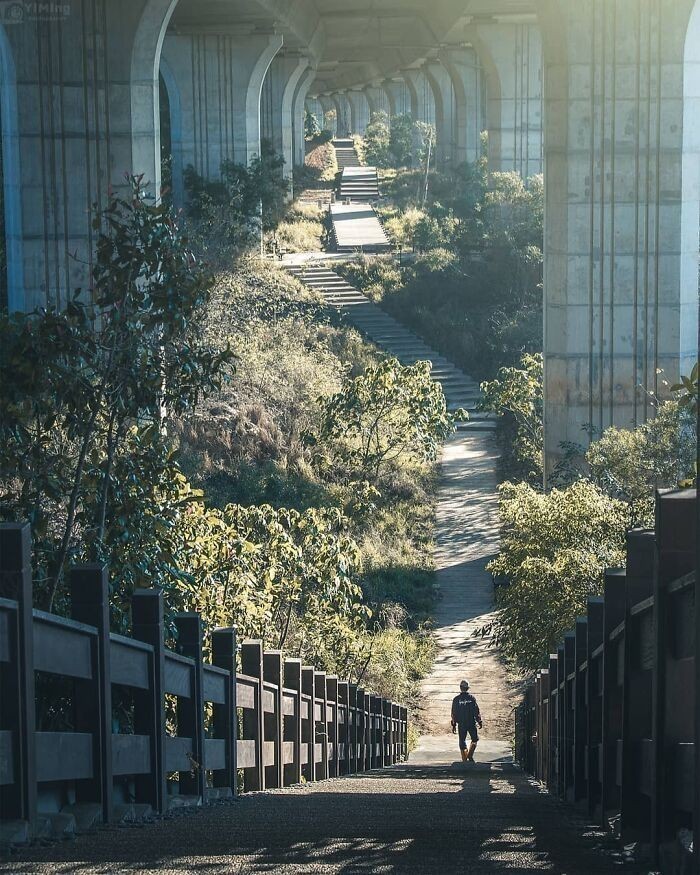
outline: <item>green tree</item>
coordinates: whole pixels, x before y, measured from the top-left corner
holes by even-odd
[[[519,367],[505,367],[500,369],[496,379],[481,383],[482,397],[479,408],[499,416],[499,440],[502,450],[502,465],[509,476],[528,481],[534,485],[541,484],[543,473],[543,355],[539,353],[523,355]]]
[[[231,359],[228,350],[211,349],[199,336],[198,325],[210,291],[211,279],[194,258],[181,232],[171,219],[167,207],[149,202],[141,191],[141,179],[133,179],[130,200],[114,197],[94,223],[97,242],[90,305],[79,292],[62,311],[50,309],[0,318],[0,513],[4,519],[28,519],[32,529],[40,605],[52,609],[59,594],[67,561],[78,557],[95,561],[110,560],[119,549],[118,533],[136,527],[139,514],[171,473],[172,459],[161,434],[167,418],[193,408],[203,393],[219,385],[223,366]]]
[[[481,633],[492,633],[495,641],[520,669],[530,671],[541,666],[549,653],[573,624],[577,615],[585,613],[587,597],[601,592],[603,569],[623,565],[626,532],[631,520],[630,509],[626,503],[612,498],[590,481],[580,480],[564,490],[554,489],[545,494],[524,483],[505,483],[500,489],[501,553],[488,567],[491,572],[506,582],[497,591],[495,620],[483,629]]]
[[[436,459],[441,443],[453,431],[455,417],[448,412],[442,387],[431,378],[431,363],[419,362],[412,366],[403,366],[396,358],[387,358],[358,377],[346,380],[343,390],[326,401],[322,412],[320,434],[323,439],[336,441],[340,457],[350,469],[352,478],[363,480],[377,480],[388,465],[400,459],[426,463]],[[460,410],[456,415],[462,418],[467,415]]]
[[[365,161],[368,165],[381,168],[385,168],[391,165],[390,140],[390,126],[388,114],[383,111],[372,113],[370,121],[366,128],[363,140]]]
[[[305,109],[304,116],[304,134],[306,140],[313,140],[319,136],[321,132],[321,128],[316,115],[312,113],[307,109]]]
[[[393,166],[398,168],[409,167],[413,166],[415,128],[411,114],[395,115],[391,118],[390,129],[389,149]]]

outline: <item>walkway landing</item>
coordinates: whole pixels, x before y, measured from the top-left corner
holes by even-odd
[[[342,252],[349,252],[357,250],[378,252],[390,249],[390,243],[374,209],[369,204],[349,203],[351,204],[337,203],[331,205],[331,216],[337,251]]]
[[[555,875],[598,875],[616,870],[611,861],[593,848],[602,835],[573,817],[570,810],[534,785],[524,774],[512,766],[496,764],[466,765],[449,760],[446,764],[396,766],[389,770],[279,790],[245,795],[228,807],[206,809],[195,815],[161,822],[140,829],[104,831],[53,847],[30,850],[20,858],[0,864],[0,872],[16,875],[39,873],[58,875],[98,873],[200,873],[204,875],[231,875],[235,873],[411,873],[423,875],[488,875],[492,873],[551,873]]]

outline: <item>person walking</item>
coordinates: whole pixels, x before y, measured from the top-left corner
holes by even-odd
[[[474,762],[474,754],[479,738],[477,728],[481,729],[483,725],[478,703],[473,695],[469,693],[469,683],[463,679],[460,684],[460,693],[453,700],[451,714],[452,733],[459,732],[459,744],[462,760],[466,762]],[[470,744],[468,750],[466,741],[467,733],[470,737]]]

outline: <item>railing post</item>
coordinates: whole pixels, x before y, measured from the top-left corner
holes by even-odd
[[[301,660],[287,658],[284,662],[284,686],[296,692],[295,713],[290,721],[292,728],[292,739],[294,750],[294,759],[293,763],[285,767],[284,785],[301,783],[302,771],[302,697]]]
[[[394,724],[395,708],[393,701],[387,701],[386,704],[388,711],[388,765],[394,765],[396,761],[395,748],[395,726]]]
[[[617,652],[610,640],[611,632],[625,619],[626,601],[626,580],[624,571],[611,569],[604,572],[604,624],[603,675],[602,756],[601,821],[605,827],[608,812],[616,808],[619,803],[619,791],[616,780],[617,742],[612,736],[613,719],[617,712]]]
[[[0,596],[17,602],[17,627],[16,654],[9,654],[12,662],[16,656],[15,668],[10,683],[3,691],[3,708],[5,725],[14,732],[12,736],[14,783],[0,788],[0,800],[4,817],[29,821],[30,827],[35,821],[37,795],[35,741],[35,686],[33,640],[33,614],[31,560],[31,530],[28,524],[1,523],[0,528]]]
[[[137,589],[132,598],[132,630],[134,638],[152,646],[153,653],[151,690],[135,691],[135,733],[151,737],[150,754],[151,768],[148,774],[137,776],[135,780],[138,800],[150,803],[156,812],[164,813],[167,803],[167,777],[165,769],[165,706],[164,683],[164,628],[162,591],[156,589]]]
[[[78,801],[99,801],[102,807],[103,823],[110,823],[112,816],[113,776],[112,767],[112,707],[111,684],[109,604],[109,587],[107,570],[104,565],[86,565],[72,568],[69,574],[71,598],[71,611],[73,619],[97,629],[96,651],[96,670],[91,681],[75,681],[76,699],[76,730],[91,733],[93,740],[93,778],[76,784],[76,794]]]
[[[246,769],[246,790],[265,790],[264,742],[263,671],[263,651],[262,642],[258,640],[243,641],[241,648],[241,659],[242,673],[257,680],[256,706],[251,715],[249,708],[243,711],[244,737],[255,739],[256,763],[255,768]]]
[[[327,695],[326,686],[326,672],[316,671],[314,676],[315,688],[315,695],[320,700],[321,750],[320,775],[319,781],[329,778],[328,745]]]
[[[349,683],[348,689],[348,773],[353,774],[358,772],[358,739],[359,715],[357,706],[358,696],[358,688],[356,684]]]
[[[338,705],[339,713],[342,707],[344,715],[344,719],[341,730],[340,718],[338,718],[339,731],[338,734],[338,743],[339,747],[338,756],[338,774],[343,775],[348,774],[350,770],[350,745],[351,723],[349,692],[349,685],[348,681],[338,681]],[[342,744],[342,757],[339,749]]]
[[[177,615],[175,620],[178,636],[178,650],[180,654],[194,661],[194,675],[193,694],[190,699],[178,701],[178,735],[192,738],[192,766],[189,772],[179,772],[180,792],[198,796],[204,800],[204,792],[206,785],[206,769],[204,745],[203,659],[203,643],[201,617],[198,613],[191,612]]]
[[[327,727],[330,723],[328,742],[328,746],[332,753],[332,757],[329,753],[329,761],[328,765],[329,777],[336,777],[340,774],[339,765],[338,745],[339,733],[338,682],[337,676],[328,676],[326,679],[326,687],[327,705],[331,710],[331,720],[327,722]]]
[[[309,697],[309,701],[308,738],[306,743],[308,744],[307,771],[306,775],[307,781],[316,781],[315,730],[315,702],[314,671],[313,667],[307,666],[302,666],[302,692]]]
[[[283,787],[283,656],[281,651],[266,651],[263,655],[263,671],[264,681],[276,686],[278,690],[274,693],[275,711],[270,722],[274,723],[273,740],[275,759],[274,764],[267,766],[265,772],[265,786],[271,788]]]
[[[356,714],[357,718],[356,733],[356,748],[357,752],[356,763],[356,769],[357,773],[366,771],[366,739],[367,733],[366,716],[366,703],[365,690],[360,687],[356,687]]]
[[[372,770],[374,758],[373,755],[374,731],[374,724],[372,704],[372,697],[369,692],[365,692],[364,697],[365,727],[365,770]]]
[[[213,772],[213,783],[215,787],[230,787],[233,795],[237,795],[237,703],[236,699],[237,689],[236,677],[237,671],[236,662],[237,648],[236,627],[214,629],[212,633],[212,664],[227,671],[229,675],[225,706],[215,705],[213,713],[214,727],[217,737],[226,738],[226,768]]]

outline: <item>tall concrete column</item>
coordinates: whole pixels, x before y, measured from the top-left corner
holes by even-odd
[[[435,126],[435,101],[432,89],[423,70],[414,68],[410,68],[402,71],[402,76],[407,86],[410,103],[410,112],[415,120]]]
[[[181,121],[181,152],[183,167],[190,165],[206,179],[220,178],[222,164],[229,160],[245,164],[260,154],[261,122],[260,100],[263,81],[271,61],[282,44],[282,37],[277,34],[204,32],[199,30],[195,33],[167,34],[163,46],[163,56],[179,94]]]
[[[334,137],[337,133],[337,113],[334,102],[329,95],[320,95],[319,98],[324,114],[324,128],[326,119],[332,115],[335,115],[335,123],[331,125],[330,130]]]
[[[284,161],[283,174],[287,179],[292,179],[294,162],[293,149],[293,102],[298,85],[309,64],[308,58],[297,53],[285,53],[274,58],[268,71],[263,87],[263,94],[261,100],[261,112],[265,123],[263,127],[265,135],[270,141],[276,153],[282,156]]]
[[[363,90],[369,106],[370,117],[375,114],[381,112],[389,114],[389,102],[387,94],[383,87],[373,84],[365,87]]]
[[[316,75],[316,71],[308,67],[301,76],[294,93],[292,106],[293,165],[298,167],[304,165],[306,152],[305,137],[305,108],[307,96]]]
[[[700,13],[695,13],[690,33],[689,22],[695,0],[659,0],[643,4],[633,0],[607,0],[592,6],[576,0],[537,0],[538,16],[543,31],[545,60],[545,168],[546,180],[545,265],[545,434],[548,465],[558,456],[561,441],[582,441],[584,423],[600,430],[612,424],[631,428],[653,414],[652,395],[665,395],[664,381],[674,383],[680,373],[689,372],[697,356],[698,250],[700,151],[697,114],[700,79],[697,62]]]
[[[350,105],[351,117],[351,126],[353,134],[364,135],[368,123],[370,119],[370,107],[366,96],[362,90],[352,89],[346,92],[347,97]]]
[[[92,224],[93,204],[104,205],[110,188],[124,189],[126,173],[142,174],[154,195],[160,193],[160,163],[158,70],[161,42],[175,3],[170,0],[138,0],[117,6],[105,0],[72,6],[48,19],[26,17],[20,22],[5,26],[0,41],[2,119],[8,253],[9,304],[13,310],[31,310],[38,306],[62,306],[76,288],[89,289],[95,239]]]
[[[535,20],[511,22],[506,19],[497,23],[479,23],[472,26],[467,33],[482,63],[487,82],[487,125],[489,136],[489,165],[492,170],[514,170],[526,178],[543,171],[542,64],[542,42],[540,32]]]
[[[281,34],[254,34],[236,35],[231,42],[231,62],[234,86],[232,97],[233,110],[232,115],[234,139],[233,143],[234,159],[237,163],[249,164],[252,159],[260,155],[260,100],[263,81],[273,59],[282,46],[283,38]]]
[[[412,114],[412,104],[410,92],[405,80],[402,78],[397,79],[388,79],[383,82],[383,87],[389,102],[389,113],[391,117],[406,115]]]
[[[455,129],[456,111],[453,81],[447,69],[437,60],[431,60],[424,65],[423,70],[432,92],[435,110],[436,148],[436,156],[438,165],[454,164],[456,157],[456,146]]]
[[[336,109],[338,122],[337,133],[339,137],[344,137],[352,127],[352,112],[349,100],[345,92],[340,92],[330,95]]]
[[[453,161],[456,166],[466,162],[473,163],[481,156],[481,134],[484,128],[482,92],[482,74],[480,60],[472,47],[456,46],[443,48],[440,53],[440,60],[451,78],[455,112],[453,134],[454,140]]]

